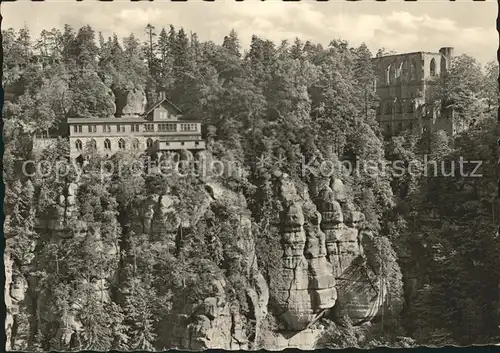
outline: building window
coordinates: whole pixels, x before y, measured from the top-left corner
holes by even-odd
[[[49,137],[48,133],[44,131],[40,132],[36,132],[35,134],[35,138],[40,139],[44,139]]]
[[[160,123],[162,124],[158,124],[159,131],[164,132],[169,132],[176,131],[176,124],[170,123]]]
[[[198,146],[199,144],[199,142],[197,140],[195,143],[195,146]]]
[[[402,112],[402,103],[398,102],[397,104],[396,102],[396,112],[397,114],[401,114]]]
[[[82,144],[81,140],[76,140],[75,143],[76,150],[81,151],[82,149]]]
[[[410,65],[410,80],[415,80],[417,77],[417,65],[415,60],[412,60],[411,64]]]
[[[401,81],[403,77],[403,73],[404,69],[403,71],[404,64],[405,63],[401,62],[398,67],[396,75],[400,78]]]
[[[397,69],[396,64],[390,66],[389,77],[389,82],[393,84],[394,84],[397,76]]]
[[[82,125],[74,125],[74,133],[82,133]]]
[[[385,113],[388,114],[392,114],[392,104],[391,102],[387,102],[385,108],[386,106]]]
[[[90,142],[90,148],[95,151],[97,148],[97,144],[95,140],[93,138]]]
[[[122,139],[120,139],[118,143],[118,145],[119,149],[120,149],[124,150],[126,145],[125,146],[125,141]]]
[[[386,70],[386,83],[387,85],[390,84],[391,76],[390,78],[391,72],[391,65],[389,65]]]
[[[131,131],[134,132],[140,132],[140,125],[138,124],[132,124],[131,127]]]
[[[181,131],[197,131],[197,124],[181,124]]]
[[[117,125],[117,132],[118,132],[122,133],[125,132],[125,126],[123,125]]]
[[[181,145],[184,146],[185,144],[185,142],[181,142]]]
[[[95,125],[89,125],[89,132],[94,133],[98,132],[97,131],[97,126]]]
[[[104,142],[104,146],[105,150],[111,150],[111,143],[109,139],[106,139]]]
[[[403,128],[402,122],[399,122],[398,125],[398,132],[400,132],[404,129]]]
[[[159,114],[159,118],[163,120],[167,120],[168,118],[168,112],[160,112]]]
[[[103,132],[106,133],[111,133],[111,126],[109,125],[103,125],[102,128]]]
[[[431,76],[435,76],[436,74],[436,66],[435,59],[433,58],[430,63],[430,74]]]
[[[151,148],[153,146],[153,142],[151,138],[148,138],[146,142],[147,148]]]
[[[377,105],[376,112],[376,114],[379,115],[381,114],[381,102],[378,107]]]
[[[139,141],[138,139],[134,139],[133,142],[133,149],[139,149]]]
[[[156,131],[154,129],[154,124],[145,124],[144,127],[144,131],[147,132],[152,132]]]
[[[409,122],[408,126],[409,130],[411,130],[412,132],[413,128],[413,123],[411,122]]]
[[[408,71],[409,71],[408,67],[409,65],[408,61],[405,60],[402,64],[402,71],[401,76],[403,80],[408,80]]]

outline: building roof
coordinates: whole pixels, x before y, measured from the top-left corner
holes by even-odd
[[[137,116],[123,117],[97,118],[67,118],[68,124],[101,124],[105,123],[114,124],[121,124],[144,123],[153,123],[149,120],[145,120],[144,116],[140,116],[136,115]],[[156,121],[156,123],[160,122],[171,123],[179,122],[180,123],[202,123],[202,121],[194,120],[183,119],[179,120],[174,121],[170,120],[160,121]]]
[[[106,123],[111,123],[115,124],[122,123],[143,123],[149,121],[144,119],[158,107],[164,104],[170,105],[172,107],[180,114],[182,113],[181,109],[179,108],[166,98],[163,98],[153,105],[144,113],[140,115],[126,116],[119,117],[99,118],[67,118],[69,124],[82,123],[88,124],[91,123],[95,123],[99,124]],[[201,121],[181,118],[179,121],[183,121],[191,123],[202,123]]]
[[[122,123],[141,123],[145,122],[145,120],[142,116],[134,115],[136,116],[122,117],[99,118],[69,118],[67,119],[69,124],[76,123],[115,123],[113,124]]]
[[[161,105],[165,104],[165,103],[171,106],[175,109],[176,109],[179,114],[183,113],[182,112],[180,108],[179,108],[166,98],[162,98],[162,99],[149,108],[144,114],[144,116],[146,116],[150,114],[153,110],[157,108]]]

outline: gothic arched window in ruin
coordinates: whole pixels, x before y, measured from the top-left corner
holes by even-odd
[[[402,61],[399,65],[397,72],[397,77],[401,78],[400,79],[400,80],[403,79],[404,65],[404,64]]]
[[[435,76],[436,74],[436,66],[435,59],[433,58],[430,63],[430,74],[431,76]]]
[[[396,79],[397,75],[397,69],[396,64],[394,64],[390,66],[389,77],[389,82],[393,84]]]
[[[153,145],[153,140],[150,138],[148,138],[146,143],[147,147],[147,148],[151,148]]]
[[[77,150],[81,151],[82,149],[82,144],[81,140],[76,140],[75,142],[75,146]]]
[[[133,148],[135,149],[139,149],[139,141],[136,137],[133,141]]]
[[[389,65],[386,70],[386,84],[390,84],[391,79],[390,74],[391,76],[391,65]]]
[[[106,139],[104,142],[104,148],[107,150],[111,150],[111,143],[109,139]]]
[[[407,59],[403,63],[402,71],[401,76],[404,80],[408,80],[409,78],[409,70],[410,64]]]
[[[417,78],[416,73],[417,75],[417,65],[415,60],[412,60],[410,66],[410,78],[411,80],[415,80]]]
[[[126,145],[124,140],[122,139],[120,139],[118,143],[118,145],[119,149],[123,149],[121,150],[125,149],[125,147]]]
[[[97,145],[96,140],[92,139],[90,142],[90,147],[92,150],[96,150],[97,149]]]

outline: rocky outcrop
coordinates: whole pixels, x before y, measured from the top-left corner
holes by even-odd
[[[313,350],[317,348],[317,344],[324,334],[324,330],[323,326],[318,328],[310,329],[305,329],[301,331],[279,332],[281,333],[268,332],[263,339],[263,345],[266,350],[275,351],[280,351],[289,348],[293,348],[303,350]]]
[[[227,295],[228,284],[222,276],[213,282],[216,294],[199,302],[188,305],[177,320],[174,340],[177,344],[177,348],[194,350],[211,349],[227,349],[231,350],[250,349],[253,343],[259,339],[261,323],[266,316],[269,297],[269,290],[267,284],[258,267],[252,228],[251,216],[246,207],[246,201],[241,195],[231,192],[214,182],[208,182],[205,186],[207,193],[207,200],[212,200],[207,204],[201,201],[199,209],[201,213],[206,212],[213,201],[224,201],[233,206],[233,218],[239,225],[236,235],[238,246],[244,256],[232,260],[241,264],[241,268],[249,282],[246,292],[247,297],[251,305],[251,320],[243,316],[238,303],[230,300]],[[248,336],[249,331],[253,332],[252,337]],[[192,224],[197,221],[193,219]]]
[[[216,294],[212,297],[205,298],[203,301],[189,306],[179,318],[176,324],[178,329],[174,330],[175,339],[178,344],[177,348],[194,350],[213,349],[224,349],[233,350],[248,349],[248,340],[244,331],[244,320],[239,312],[239,307],[233,303],[233,305],[226,300],[226,282],[222,278],[213,282],[214,287],[217,288]]]
[[[280,181],[281,198],[286,206],[282,216],[283,262],[283,283],[272,291],[282,312],[278,313],[279,319],[285,322],[287,329],[294,331],[304,330],[320,316],[324,311],[333,307],[337,296],[332,266],[326,259],[327,254],[325,240],[325,234],[320,230],[321,216],[314,205],[308,200],[301,199],[292,182],[287,176],[283,175]]]
[[[238,196],[229,192],[217,184],[207,184],[206,190],[212,199],[229,201],[236,206],[234,214],[239,215],[241,231],[239,243],[245,254],[245,273],[257,279],[255,288],[248,288],[247,295],[251,300],[257,324],[255,331],[263,347],[271,350],[289,348],[314,349],[323,329],[316,327],[318,320],[337,312],[349,315],[356,324],[369,320],[377,314],[385,298],[385,288],[380,282],[377,270],[376,256],[373,256],[373,235],[364,226],[364,215],[349,201],[344,185],[338,179],[324,185],[315,203],[311,201],[307,193],[298,194],[295,185],[286,175],[282,175],[279,184],[279,197],[284,207],[281,217],[283,254],[282,281],[268,290],[266,282],[258,270],[251,228],[251,218]],[[245,349],[250,347],[244,335],[237,338],[219,332],[245,332],[239,329],[239,322],[248,327],[248,319],[240,316],[238,309],[226,302],[226,298],[222,293],[220,297],[210,297],[204,302],[194,305],[192,310],[183,314],[180,326],[185,329],[179,339],[182,344],[178,348],[191,349],[217,348],[232,349]],[[267,312],[267,302],[270,296],[277,305],[272,307],[272,313],[281,323],[281,328],[271,331],[259,331],[259,323],[265,319]],[[366,257],[363,248],[367,248]]]
[[[111,285],[116,278],[119,261],[119,254],[118,239],[103,239],[101,229],[90,225],[78,218],[76,212],[76,200],[79,186],[72,182],[67,188],[65,195],[61,195],[53,207],[53,219],[38,220],[37,225],[38,230],[47,236],[48,242],[46,246],[66,247],[69,242],[79,241],[93,247],[92,252],[99,252],[109,265],[102,273],[100,278],[82,279],[77,287],[86,289],[86,293],[90,294],[85,301],[93,300],[103,305],[111,301]],[[87,308],[83,298],[77,297],[72,301],[65,304],[65,309],[60,312],[52,312],[50,308],[54,308],[50,302],[50,294],[39,288],[36,292],[37,324],[39,328],[58,327],[52,334],[53,344],[63,350],[70,349],[72,342],[78,342],[83,332],[83,326],[80,316],[81,312]],[[73,227],[73,232],[67,232],[68,227]],[[59,261],[56,257],[55,260],[57,270]]]
[[[147,102],[145,93],[142,89],[134,88],[130,90],[116,92],[116,116],[131,115],[139,115],[144,114],[146,107]]]
[[[5,323],[6,341],[6,350],[21,349],[27,345],[27,332],[29,329],[23,319],[23,316],[26,316],[26,309],[22,303],[25,301],[28,284],[25,278],[15,270],[16,267],[9,253],[4,255],[5,277],[5,286],[4,299],[7,310]]]
[[[35,243],[34,241],[27,247],[25,255],[21,257],[16,257],[12,254],[8,252],[4,253],[5,285],[4,297],[6,308],[5,330],[6,336],[6,350],[22,350],[26,348],[30,340],[30,333],[33,327],[33,323],[30,319],[32,314],[32,310],[30,296],[30,287],[33,287],[33,281],[29,274],[33,272],[32,268],[32,264],[34,257]]]
[[[345,187],[339,179],[331,182],[330,186],[325,186],[320,192],[317,201],[318,208],[323,216],[321,227],[326,236],[326,243],[329,261],[332,265],[336,280],[336,286],[338,294],[338,306],[342,309],[337,311],[343,315],[348,315],[355,324],[370,320],[375,316],[385,300],[386,291],[385,284],[380,281],[378,274],[378,265],[372,266],[367,266],[375,261],[377,255],[370,251],[365,255],[364,247],[370,250],[374,247],[372,243],[373,234],[364,229],[364,215],[347,199]]]
[[[117,110],[116,102],[116,98],[114,93],[112,89],[111,88],[107,88],[107,92],[109,108],[109,115],[112,116],[116,114],[116,108]]]
[[[181,220],[177,210],[181,201],[167,190],[163,195],[152,194],[144,200],[138,213],[142,222],[136,222],[137,232],[147,234],[152,242],[157,240],[174,251],[179,246],[176,231],[194,226],[211,208],[214,203],[220,202],[230,208],[231,222],[237,225],[234,236],[240,250],[230,262],[239,264],[242,277],[248,282],[244,291],[248,304],[248,310],[230,294],[232,289],[225,275],[217,274],[212,284],[214,289],[208,297],[194,303],[187,303],[184,308],[176,308],[172,341],[175,348],[192,350],[213,349],[233,350],[263,348],[273,350],[289,348],[314,349],[323,332],[318,322],[323,318],[334,318],[338,315],[348,315],[355,324],[371,320],[378,312],[385,299],[387,288],[380,278],[380,265],[373,233],[365,227],[364,216],[350,199],[343,183],[337,179],[322,184],[313,200],[305,190],[298,193],[294,182],[285,175],[280,175],[277,197],[283,206],[280,220],[283,251],[281,279],[270,287],[258,266],[252,220],[245,198],[240,194],[230,191],[218,183],[211,181],[205,183],[206,194],[199,198],[193,218]],[[66,193],[59,198],[54,206],[54,218],[38,222],[38,227],[49,234],[49,244],[65,245],[64,231],[68,226],[68,220],[73,219],[75,229],[71,236],[90,241],[110,262],[109,269],[100,276],[80,285],[93,288],[92,296],[101,303],[111,302],[110,285],[115,278],[119,260],[118,244],[104,240],[100,230],[74,218],[78,185],[70,184]],[[56,313],[49,310],[45,300],[51,295],[40,290],[37,294],[36,307],[42,327],[58,327],[51,335],[60,349],[70,349],[74,341],[78,341],[83,334],[82,311],[86,309],[80,299],[68,303],[64,311]],[[22,317],[18,315],[25,302],[27,283],[22,276],[14,275],[15,267],[10,259],[6,257],[7,282],[6,301],[9,311],[6,323],[7,337],[12,337],[12,331]],[[270,329],[263,325],[271,316],[277,319],[279,325]],[[15,335],[17,340],[24,339],[19,335]]]

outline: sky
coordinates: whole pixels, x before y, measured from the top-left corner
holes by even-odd
[[[496,0],[477,2],[470,0],[419,0],[415,2],[406,2],[402,0],[389,0],[385,2],[370,0],[349,2],[344,0],[321,2],[306,0],[299,2],[283,2],[279,0],[246,0],[240,3],[233,0],[216,0],[212,2],[193,0],[179,3],[161,0],[134,2],[127,0],[115,0],[111,2],[98,2],[94,0],[48,0],[34,3],[28,0],[20,0],[10,3],[2,3],[1,10],[3,18],[2,29],[27,27],[36,35],[43,29],[62,28],[65,23],[77,28],[88,24],[106,37],[115,33],[121,38],[133,33],[142,38],[145,34],[144,27],[151,22],[158,30],[171,24],[178,28],[182,27],[188,32],[196,32],[201,40],[210,40],[221,45],[224,37],[233,27],[238,34],[243,49],[248,49],[252,34],[280,43],[284,39],[291,41],[296,37],[325,45],[334,39],[344,39],[354,46],[366,43],[374,55],[382,47],[399,53],[419,51],[437,52],[441,47],[455,47],[455,54],[469,54],[483,63],[496,59],[496,54],[499,44],[499,37],[496,27],[498,4]]]

